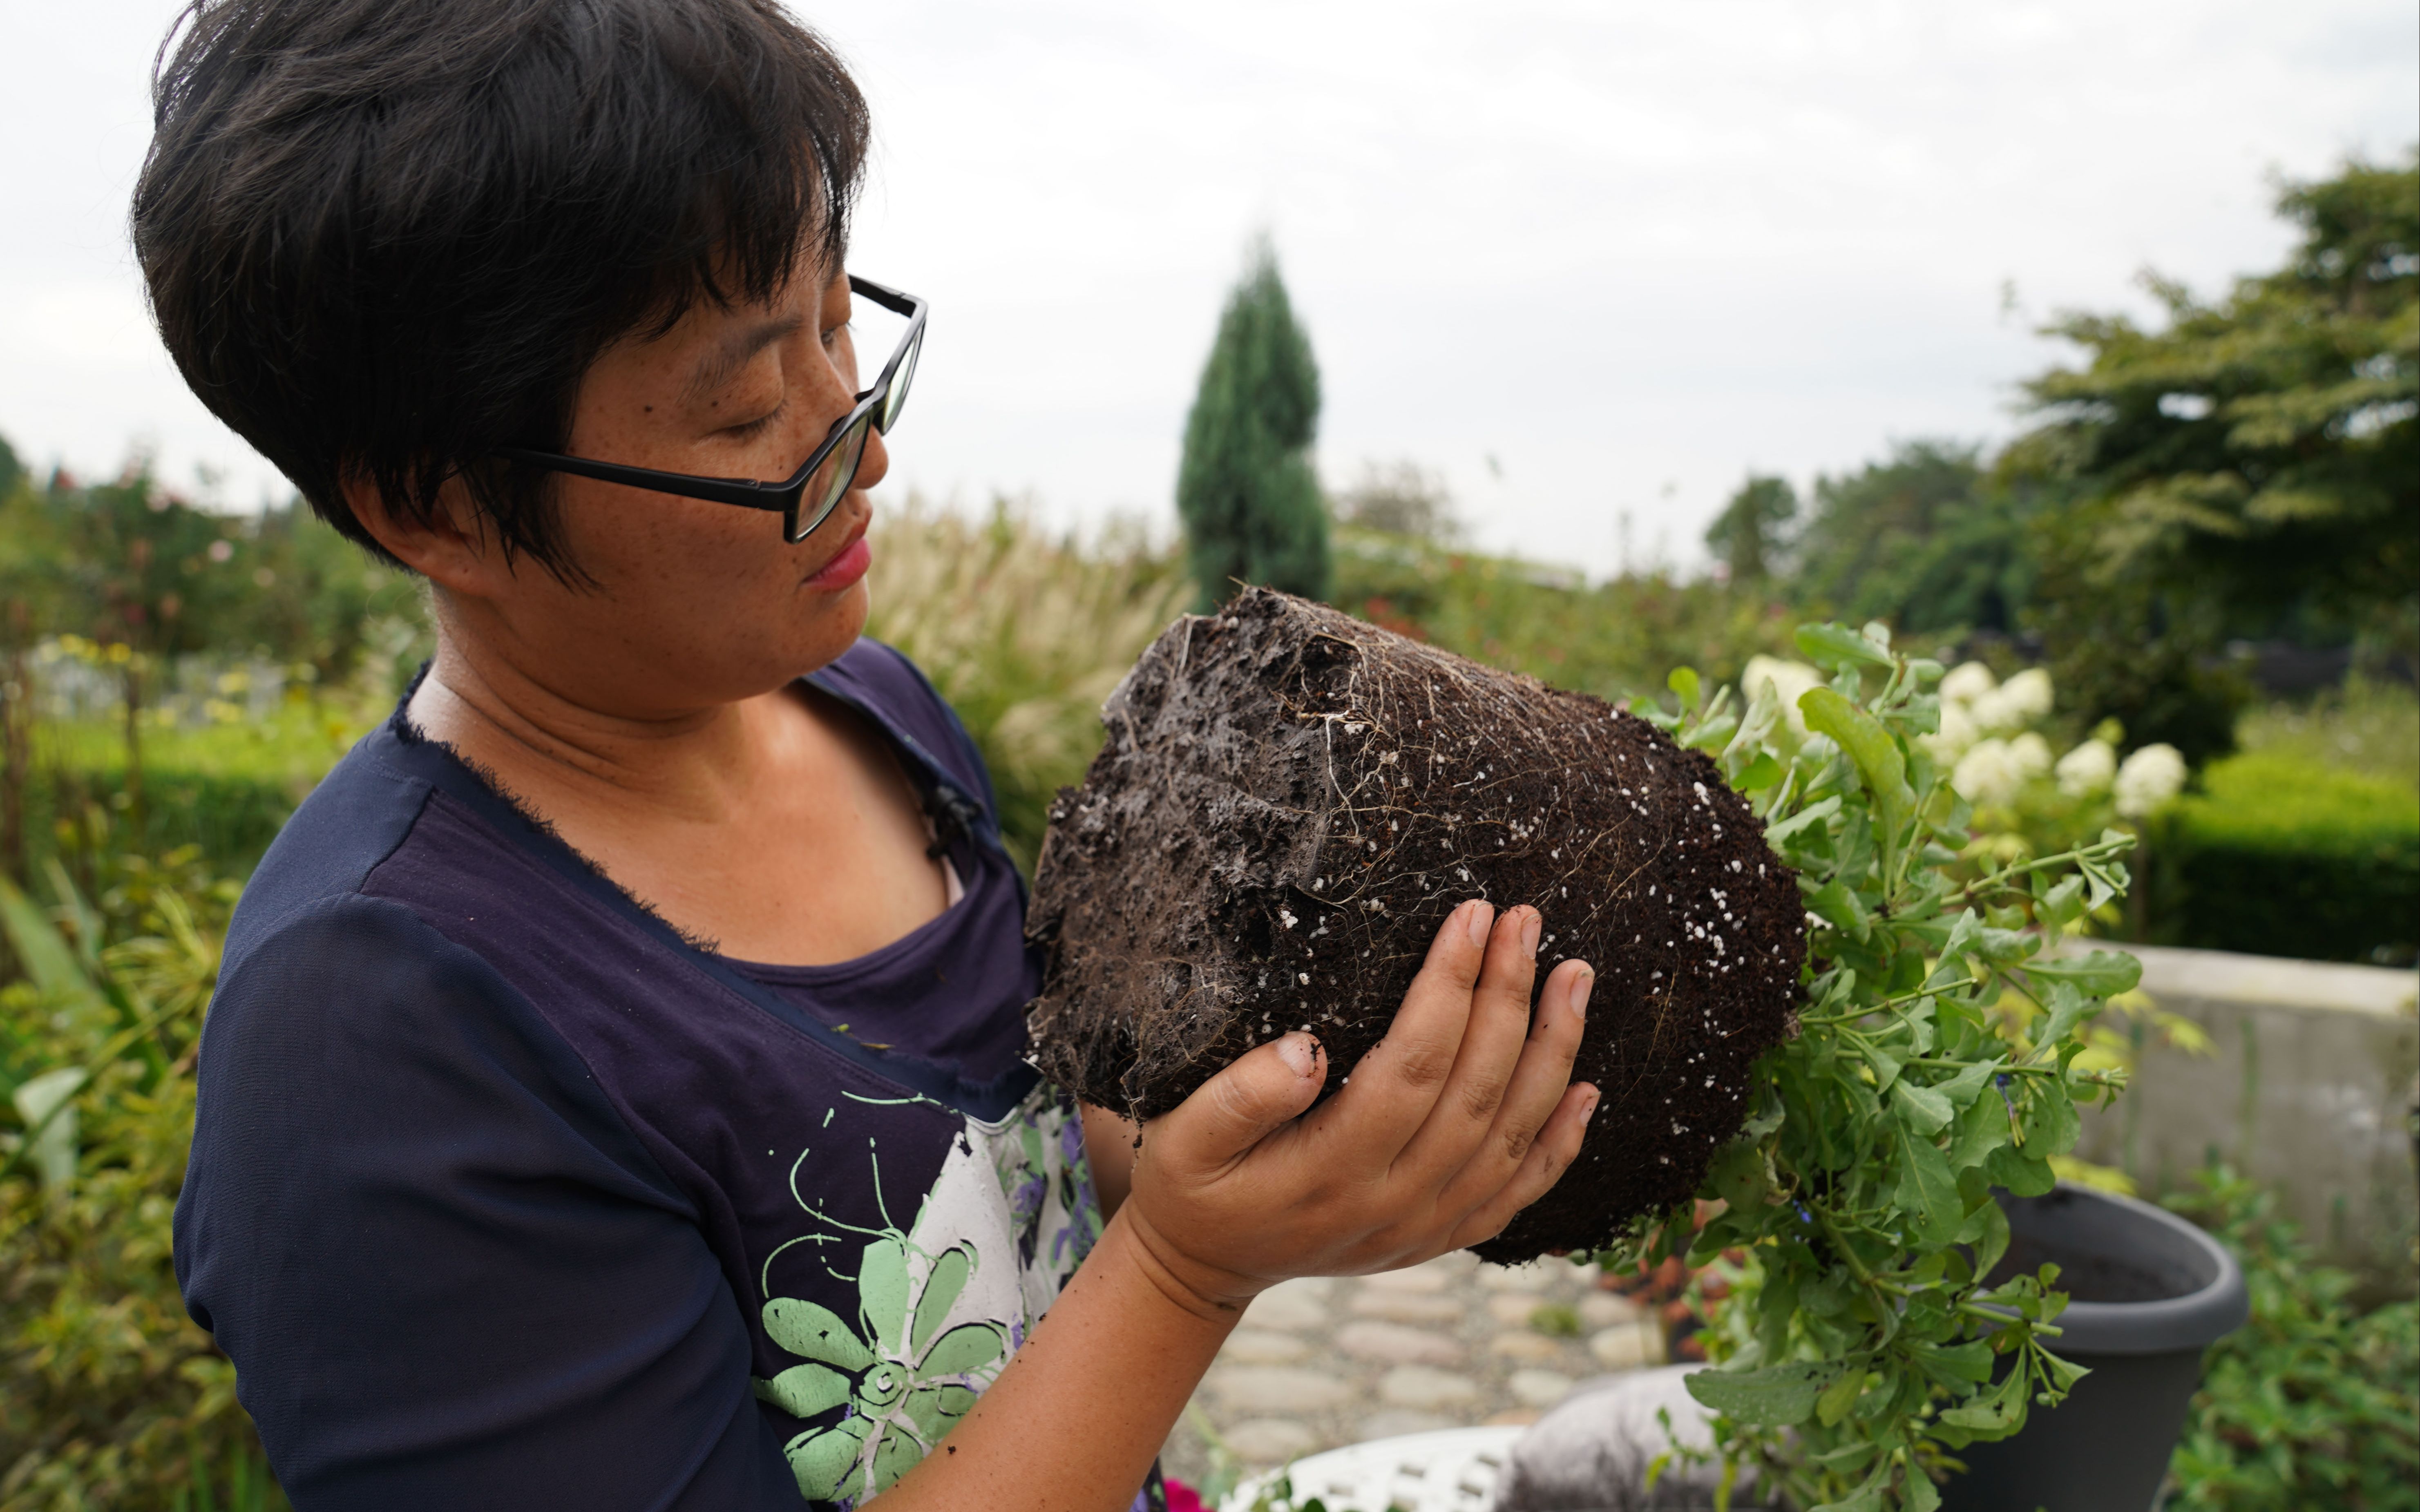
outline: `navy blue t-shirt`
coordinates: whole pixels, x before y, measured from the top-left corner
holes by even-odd
[[[749,966],[686,940],[398,716],[358,745],[302,805],[266,856],[237,909],[203,1045],[193,1158],[176,1214],[176,1267],[190,1311],[228,1353],[275,1472],[298,1508],[779,1508],[862,1503],[923,1458],[996,1375],[1094,1242],[1101,1227],[1075,1109],[1023,1063],[1022,1008],[1037,982],[1022,936],[1023,886],[1001,846],[987,775],[954,713],[896,651],[866,640],[809,680],[885,733],[934,813],[964,893],[926,926],[862,959],[823,967]]]

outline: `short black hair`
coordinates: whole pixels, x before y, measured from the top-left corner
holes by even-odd
[[[637,332],[667,329],[700,297],[726,302],[767,299],[809,259],[838,270],[869,141],[864,100],[830,47],[768,0],[196,0],[178,19],[154,72],[155,134],[132,199],[132,238],[163,341],[195,394],[286,474],[324,519],[384,557],[346,503],[340,481],[359,477],[406,517],[428,518],[443,482],[462,477],[504,546],[572,577],[555,529],[551,475],[491,459],[500,444],[562,451],[582,376],[610,345]]]

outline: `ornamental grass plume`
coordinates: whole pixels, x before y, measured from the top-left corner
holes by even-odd
[[[905,507],[882,513],[873,530],[874,561],[869,634],[907,652],[954,707],[985,758],[1000,799],[1003,834],[1011,853],[1029,874],[1040,846],[1050,795],[1078,779],[1099,740],[1097,709],[1135,657],[1180,609],[1188,587],[1175,560],[1138,539],[1111,536],[1088,548],[1050,534],[1003,500],[980,519],[939,509],[911,495]]]

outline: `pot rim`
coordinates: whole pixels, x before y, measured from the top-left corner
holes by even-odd
[[[2191,1222],[2152,1203],[2061,1180],[2053,1191],[2164,1228],[2209,1257],[2213,1263],[2212,1278],[2197,1289],[2177,1297],[2136,1303],[2070,1302],[2052,1324],[2062,1332],[2050,1345],[2059,1355],[2141,1355],[2201,1350],[2242,1326],[2249,1317],[2249,1294],[2241,1267],[2228,1248]]]

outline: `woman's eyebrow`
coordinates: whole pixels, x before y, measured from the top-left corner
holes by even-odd
[[[700,360],[685,390],[684,398],[692,401],[708,396],[724,386],[759,351],[804,327],[804,314],[794,314],[763,321],[726,337]]]

